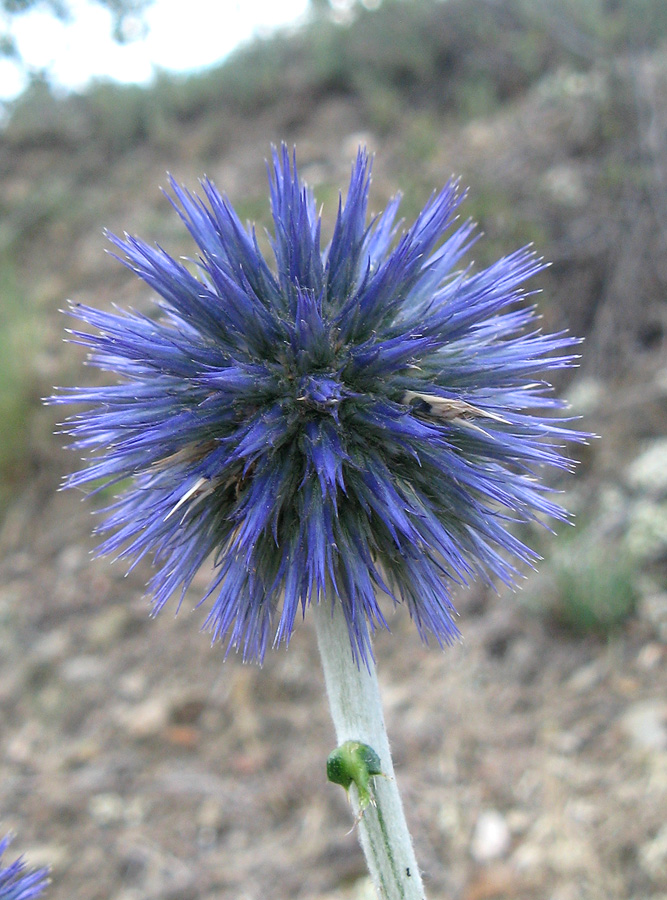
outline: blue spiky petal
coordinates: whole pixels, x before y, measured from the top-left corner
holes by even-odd
[[[0,861],[0,900],[32,900],[39,895],[48,883],[48,869],[44,868],[36,870],[27,868],[22,858],[20,857],[5,868]],[[7,836],[0,840],[0,860],[12,840]]]
[[[543,267],[530,249],[521,249],[479,272],[460,264],[474,237],[471,223],[455,223],[460,197],[455,181],[433,196],[412,226],[399,233],[397,198],[368,224],[369,159],[361,149],[328,246],[320,248],[321,225],[312,193],[298,178],[295,160],[284,147],[274,152],[269,174],[274,227],[271,263],[262,255],[253,229],[243,225],[228,200],[206,179],[199,198],[171,180],[174,206],[200,250],[196,275],[162,250],[133,237],[112,238],[125,263],[158,294],[159,319],[76,306],[71,313],[94,331],[73,331],[74,339],[90,348],[92,363],[121,377],[119,384],[64,391],[54,401],[89,405],[68,423],[76,447],[92,453],[86,468],[67,479],[70,486],[133,480],[105,515],[100,553],[136,560],[148,554],[156,571],[148,587],[158,611],[174,593],[184,594],[204,561],[213,558],[215,575],[206,596],[208,629],[250,659],[262,659],[270,642],[289,641],[297,614],[329,594],[343,607],[356,660],[369,660],[371,632],[385,622],[382,595],[406,604],[421,635],[445,644],[457,637],[451,589],[479,575],[513,583],[517,562],[530,563],[534,555],[510,531],[510,523],[565,515],[535,474],[545,466],[569,468],[562,445],[584,438],[553,414],[562,405],[551,393],[543,373],[572,365],[575,340],[563,334],[543,335],[522,286]]]

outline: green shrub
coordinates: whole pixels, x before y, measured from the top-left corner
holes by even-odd
[[[598,59],[631,49],[657,47],[667,36],[667,3],[660,0],[421,0],[386,0],[373,10],[359,2],[353,7],[351,24],[340,25],[322,13],[295,32],[284,31],[240,47],[222,65],[185,78],[159,73],[150,88],[98,82],[82,96],[57,99],[43,79],[36,78],[27,93],[11,106],[5,133],[16,144],[58,143],[75,148],[83,141],[99,141],[111,157],[145,142],[167,143],[175,125],[233,112],[250,115],[283,102],[291,110],[307,111],[307,103],[331,92],[357,96],[368,117],[382,132],[390,129],[404,108],[469,117],[481,116],[530,87],[549,70],[591,67]]]
[[[25,475],[29,466],[28,439],[30,418],[36,402],[30,365],[31,353],[34,349],[34,324],[25,307],[25,299],[19,287],[11,258],[5,256],[0,259],[0,358],[2,362],[0,369],[0,457],[0,514],[12,491]]]
[[[593,536],[588,530],[578,526],[571,534],[560,536],[553,551],[542,565],[542,571],[531,579],[526,589],[529,606],[546,615],[559,626],[579,635],[590,633],[607,634],[623,624],[633,612],[637,603],[636,582],[637,574],[635,562],[629,554],[616,544]]]

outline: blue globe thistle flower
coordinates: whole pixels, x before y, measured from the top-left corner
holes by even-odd
[[[151,555],[156,572],[148,585],[157,612],[176,591],[182,598],[204,561],[213,558],[215,576],[202,602],[211,604],[204,626],[248,658],[261,660],[269,643],[288,642],[298,613],[330,594],[343,608],[356,660],[371,657],[370,634],[386,622],[379,596],[405,603],[421,635],[445,644],[457,637],[451,589],[479,575],[512,583],[517,573],[512,560],[529,564],[535,555],[510,531],[511,523],[565,515],[534,475],[542,465],[569,468],[562,443],[584,438],[552,416],[559,406],[541,373],[571,365],[575,340],[563,334],[543,335],[521,285],[544,266],[529,249],[521,249],[479,272],[458,265],[474,239],[472,223],[454,224],[461,197],[453,180],[431,198],[412,226],[400,232],[397,198],[367,224],[370,160],[360,149],[328,246],[321,249],[321,223],[311,191],[298,179],[296,163],[285,147],[274,151],[269,173],[274,228],[271,263],[263,257],[253,228],[243,226],[228,200],[206,179],[199,198],[171,180],[175,208],[201,251],[195,270],[135,237],[112,238],[126,264],[158,294],[158,316],[101,311],[77,304],[71,313],[96,331],[73,331],[74,339],[90,348],[92,364],[121,376],[121,384],[65,391],[54,402],[92,404],[92,409],[69,420],[76,448],[94,452],[86,469],[68,478],[68,486],[134,481],[105,512],[101,552],[135,560]]]
[[[48,883],[48,869],[44,868],[38,870],[27,869],[21,856],[6,868],[0,863],[0,900],[31,900],[39,895]],[[11,837],[7,836],[0,841],[0,860],[11,842]]]

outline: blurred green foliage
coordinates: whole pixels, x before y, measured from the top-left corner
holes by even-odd
[[[341,25],[323,8],[300,31],[282,32],[240,48],[221,66],[181,79],[159,73],[150,89],[99,82],[84,94],[55,100],[45,82],[38,80],[10,107],[5,136],[15,143],[55,142],[67,146],[82,140],[96,140],[110,158],[144,142],[169,142],[172,130],[204,115],[251,114],[286,102],[301,115],[323,95],[339,93],[357,98],[374,127],[388,133],[408,108],[472,117],[484,115],[534,84],[544,73],[562,66],[585,68],[598,60],[637,48],[655,47],[667,38],[667,3],[660,0],[485,0],[386,0],[375,10],[358,3],[352,8],[351,21]]]
[[[8,253],[0,256],[0,360],[0,420],[2,424],[0,446],[0,515],[3,511],[13,485],[22,480],[29,470],[28,446],[29,428],[29,414],[36,400],[31,369],[31,349],[34,345],[34,319],[25,302],[25,296],[20,286],[12,258]]]
[[[541,615],[546,616],[558,626],[577,635],[596,634],[603,636],[612,633],[632,615],[636,607],[638,570],[638,564],[622,546],[597,537],[592,528],[580,523],[576,529],[559,535],[558,539],[550,544],[547,558],[541,567],[540,573],[530,581],[527,591],[527,604]]]

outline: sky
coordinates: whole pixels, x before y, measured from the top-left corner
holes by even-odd
[[[157,0],[145,13],[146,37],[121,46],[113,41],[110,14],[88,0],[73,0],[74,19],[71,24],[63,24],[44,12],[36,11],[16,18],[12,24],[12,31],[23,59],[29,66],[47,70],[53,85],[73,89],[81,89],[94,77],[106,76],[118,81],[144,83],[149,81],[156,67],[176,72],[193,71],[219,62],[241,43],[253,37],[297,20],[305,14],[308,0],[194,0]],[[7,60],[0,60],[0,99],[7,100],[20,93],[25,84],[24,77],[16,66]]]

